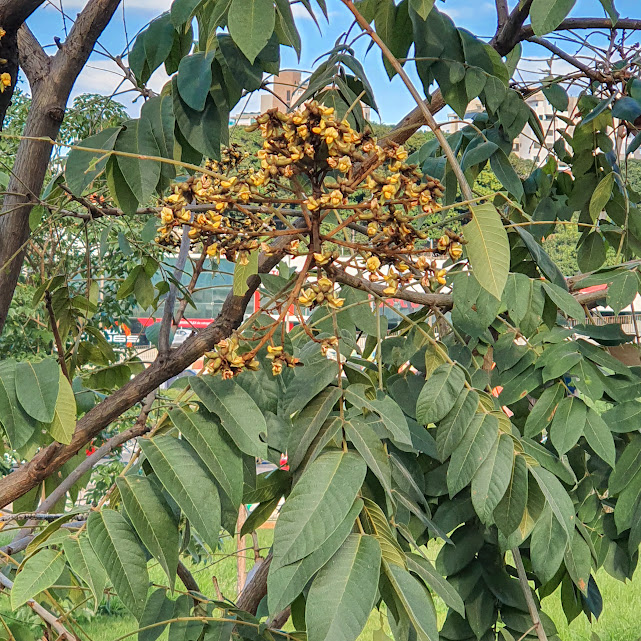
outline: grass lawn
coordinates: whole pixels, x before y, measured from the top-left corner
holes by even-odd
[[[641,574],[631,582],[624,584],[607,575],[604,571],[599,571],[596,576],[604,601],[604,610],[600,620],[591,627],[582,614],[569,626],[561,608],[559,591],[543,601],[543,607],[556,623],[561,641],[590,641],[592,631],[597,633],[601,641],[641,641]],[[215,590],[212,577],[216,577],[223,595],[233,597],[236,592],[236,566],[234,557],[229,555],[235,550],[232,541],[227,539],[223,547],[208,564],[193,565],[189,561],[185,561],[198,583],[203,594],[215,598]],[[112,641],[137,629],[136,620],[124,610],[116,597],[112,599],[113,614],[100,614],[88,620],[82,620],[82,627],[90,641]],[[376,611],[370,618],[367,626],[361,636],[359,641],[371,641],[373,632],[380,628],[380,616]],[[158,565],[151,561],[149,570],[152,583],[166,586],[166,577]],[[272,538],[272,530],[260,530],[259,535],[260,546],[270,546]],[[0,615],[11,614],[7,595],[0,595]],[[436,597],[436,604],[440,624],[444,619],[447,607]],[[159,641],[167,641],[166,629]],[[182,589],[182,585],[178,579],[175,587]],[[248,569],[254,563],[248,558]],[[136,635],[128,637],[135,641]]]

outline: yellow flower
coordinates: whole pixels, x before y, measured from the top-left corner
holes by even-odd
[[[308,137],[309,133],[308,127],[305,125],[301,125],[296,129],[297,133],[300,138],[304,139]]]
[[[372,256],[367,259],[366,264],[368,271],[372,272],[372,273],[377,271],[381,264],[381,263],[380,259],[376,256]]]
[[[394,285],[390,285],[383,289],[383,293],[386,295],[395,295],[397,291],[397,287],[398,288],[396,284],[392,284]]]
[[[457,242],[452,242],[449,248],[449,252],[452,259],[457,260],[461,257],[463,252],[461,244]]]
[[[342,203],[343,199],[343,197],[342,193],[338,190],[333,190],[329,195],[329,200],[330,204],[334,206],[338,206]]]
[[[305,201],[306,207],[311,211],[317,210],[320,205],[320,203],[312,196],[311,196]]]
[[[167,207],[163,207],[161,211],[161,220],[163,224],[167,224],[172,222],[174,219],[174,215],[173,210]]]
[[[283,363],[280,361],[274,361],[272,365],[272,372],[273,376],[276,376],[281,374],[283,369]]]
[[[0,75],[0,92],[4,92],[5,88],[10,86],[12,83],[12,79],[10,74],[6,72],[5,72]]]
[[[338,162],[338,169],[343,173],[344,173],[348,172],[352,165],[351,159],[347,156],[342,156]]]
[[[313,255],[316,264],[321,266],[326,264],[329,262],[331,258],[331,254],[317,253],[315,252]]]
[[[330,299],[328,296],[327,300],[328,304],[331,308],[338,309],[342,307],[344,305],[345,299],[331,297]]]
[[[398,147],[395,154],[395,158],[399,161],[403,161],[407,159],[408,157],[408,153],[403,146],[399,146],[401,147]]]
[[[371,237],[375,236],[378,232],[378,227],[377,223],[373,222],[370,222],[367,227],[367,234],[370,238]]]
[[[440,269],[436,274],[437,280],[439,284],[444,285],[446,284],[446,281],[445,276],[448,272],[444,269]]]
[[[331,280],[326,277],[322,278],[318,280],[318,285],[323,292],[329,292],[332,288],[333,290],[333,284]]]
[[[212,257],[216,257],[218,254],[218,246],[215,242],[214,244],[208,246],[206,252],[208,256]]]
[[[445,251],[450,243],[450,238],[446,235],[442,235],[439,239],[437,243],[437,248],[438,246],[439,251]]]
[[[269,354],[279,354],[283,352],[283,346],[277,346],[267,345],[267,350]]]
[[[339,134],[337,130],[333,127],[327,127],[323,133],[324,138],[327,145],[331,146],[336,139],[338,138]]]
[[[392,199],[395,194],[397,190],[396,186],[391,184],[387,184],[389,185],[384,185],[382,189],[382,194],[385,199]]]

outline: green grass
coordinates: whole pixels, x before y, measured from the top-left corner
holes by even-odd
[[[624,584],[612,578],[603,571],[598,571],[596,578],[604,600],[604,609],[600,620],[591,626],[583,614],[568,626],[561,607],[559,591],[543,601],[543,609],[555,621],[561,641],[590,641],[592,631],[597,633],[601,641],[641,641],[641,573],[632,581]],[[233,598],[236,593],[236,567],[233,542],[228,538],[222,548],[209,563],[195,565],[188,560],[185,561],[198,583],[202,593],[210,597],[216,597],[212,576],[216,577],[223,596]],[[82,628],[91,641],[112,641],[136,630],[137,621],[124,610],[117,597],[112,597],[111,604],[114,614],[99,614],[88,619],[81,619]],[[371,641],[375,630],[380,629],[380,614],[373,612],[359,641]],[[149,568],[151,583],[165,586],[168,580],[158,565],[151,561]],[[272,530],[260,530],[258,543],[265,548],[271,544]],[[7,595],[3,594],[0,598],[0,614],[11,616]],[[436,605],[440,625],[445,618],[446,606],[436,597]],[[248,570],[253,564],[253,553],[249,551]],[[167,641],[166,629],[159,641]],[[182,584],[177,579],[176,588],[183,589]],[[285,629],[292,629],[289,622]],[[130,639],[135,640],[136,636],[131,634]],[[387,635],[390,629],[385,625]]]

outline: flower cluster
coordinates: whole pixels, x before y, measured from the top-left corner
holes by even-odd
[[[344,299],[336,297],[334,293],[335,283],[326,277],[322,277],[315,282],[310,284],[300,295],[298,299],[299,304],[305,307],[311,307],[325,303],[332,309],[338,309],[342,307],[344,303]]]
[[[249,353],[245,354],[238,354],[239,342],[237,336],[233,336],[228,339],[221,340],[216,346],[214,350],[205,354],[205,357],[209,359],[206,365],[206,369],[207,373],[215,374],[220,373],[223,379],[230,379],[236,376],[246,369],[253,371],[257,371],[260,366],[260,362]]]
[[[282,346],[267,345],[267,350],[268,354],[266,358],[272,361],[272,374],[276,376],[282,373],[283,369],[286,367],[294,368],[303,365],[301,361],[284,351]]]

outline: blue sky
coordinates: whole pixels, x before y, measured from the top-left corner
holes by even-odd
[[[351,15],[339,0],[328,0],[329,23],[319,14],[320,31],[304,10],[296,12],[303,45],[300,64],[292,50],[282,49],[282,67],[311,70],[315,59],[324,51],[330,49],[336,39],[351,25]],[[413,108],[414,104],[409,94],[398,78],[389,82],[378,51],[374,48],[365,56],[366,38],[361,38],[356,48],[375,91],[382,123],[395,123]],[[123,54],[127,40],[125,33],[131,38],[152,19],[170,6],[172,0],[123,0],[122,4],[100,40],[100,44],[112,54]],[[438,0],[437,6],[448,13],[459,27],[465,28],[482,37],[489,37],[494,33],[496,16],[493,0]],[[29,25],[41,42],[52,52],[54,35],[64,41],[66,28],[70,26],[69,20],[64,20],[60,11],[61,1],[66,15],[74,17],[85,4],[87,0],[50,0],[29,19]],[[99,46],[77,83],[74,95],[88,91],[99,93],[112,93],[119,82],[118,68],[101,54]],[[529,43],[524,49],[524,57],[534,58],[523,63],[532,73],[545,68],[545,63],[536,59],[546,57],[545,50]],[[599,0],[578,0],[572,15],[583,16],[603,16],[604,12]],[[617,0],[616,5],[622,17],[641,17],[640,0]],[[136,94],[131,93],[118,97],[135,116],[138,112],[141,100],[131,103]],[[155,89],[159,89],[166,79],[160,71],[151,81]],[[254,99],[249,106],[249,110],[258,105]],[[514,5],[517,0],[510,0],[510,5]],[[562,72],[560,67],[554,71]]]

